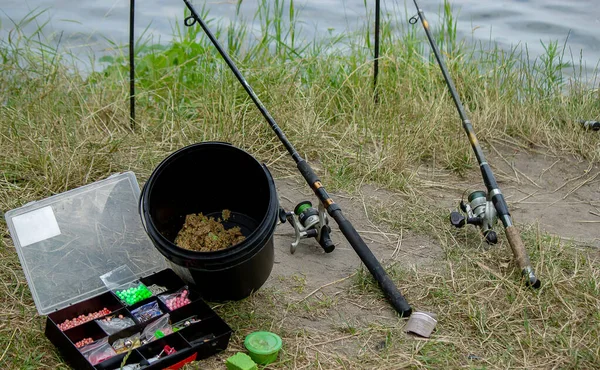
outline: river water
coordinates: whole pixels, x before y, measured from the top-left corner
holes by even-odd
[[[507,50],[513,45],[527,45],[530,57],[534,58],[544,52],[541,42],[553,40],[563,44],[567,40],[565,53],[566,59],[578,65],[580,61],[584,68],[590,71],[596,68],[600,60],[600,7],[597,0],[455,0],[451,2],[458,21],[457,25],[459,37],[486,43],[491,39]],[[38,24],[49,21],[45,33],[49,39],[60,39],[63,46],[70,48],[77,55],[87,55],[92,50],[97,57],[110,51],[110,44],[107,40],[123,45],[128,42],[129,0],[107,0],[103,1],[81,0],[0,0],[0,38],[6,38],[13,25],[11,20],[21,20],[31,11],[46,10],[37,20]],[[373,19],[374,0],[366,0],[366,9],[364,0],[295,0],[295,7],[303,33],[308,40],[319,34],[353,32]],[[168,42],[171,38],[174,22],[182,22],[184,3],[179,0],[137,0],[136,5],[136,34],[145,32],[156,42]],[[233,21],[236,9],[236,0],[220,0],[210,1],[194,0],[193,4],[199,8],[205,3],[210,12],[210,16],[224,22]],[[405,20],[416,13],[412,1],[396,0],[382,0],[382,10],[397,20]],[[421,0],[420,4],[433,26],[440,21],[438,17],[442,0]],[[242,0],[241,12],[250,22],[256,11],[258,0]],[[29,33],[38,26],[33,23],[24,28]]]

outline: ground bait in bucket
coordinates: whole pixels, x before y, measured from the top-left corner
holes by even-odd
[[[207,217],[201,213],[187,215],[185,222],[182,228],[179,232],[175,240],[175,244],[182,248],[194,251],[208,252],[213,251],[222,250],[239,243],[245,239],[238,226],[226,230],[222,222],[229,220],[231,213],[229,210],[222,210],[222,218]]]

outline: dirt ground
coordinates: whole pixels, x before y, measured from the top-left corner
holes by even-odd
[[[527,152],[521,149],[512,149],[508,146],[498,147],[488,151],[488,160],[495,165],[494,171],[502,191],[505,195],[512,215],[516,223],[525,224],[538,224],[542,231],[586,245],[600,248],[600,166],[564,156],[554,156],[548,153],[534,152]],[[468,181],[455,184],[461,189],[468,187]],[[458,199],[463,194],[460,190],[451,193]],[[448,198],[447,206],[451,206],[452,200]],[[476,182],[478,178],[468,177]]]
[[[493,169],[501,189],[505,195],[515,223],[538,225],[542,231],[585,245],[600,248],[600,165],[591,166],[587,163],[570,158],[513,150],[510,155],[491,152],[487,159],[495,165]],[[425,266],[443,258],[443,251],[432,238],[405,231],[401,235],[380,224],[372,222],[367,212],[368,204],[390,205],[405,202],[405,196],[364,184],[359,195],[351,197],[343,194],[331,194],[377,257],[385,263],[401,262],[416,267]],[[275,284],[276,276],[288,276],[300,273],[306,276],[307,291],[352,274],[360,265],[360,260],[336,226],[334,220],[329,220],[333,230],[332,236],[336,244],[335,251],[326,255],[314,240],[302,240],[295,254],[290,254],[289,245],[293,240],[293,228],[288,224],[279,225],[276,231],[276,260],[272,275],[267,284]],[[426,169],[421,172],[423,180],[423,193],[432,194],[429,200],[451,211],[456,209],[466,188],[485,189],[477,172],[471,171],[466,180],[459,181],[449,173],[428,173]],[[305,184],[294,179],[276,180],[280,203],[286,210],[291,209],[301,200],[311,200],[315,205],[316,199]],[[500,222],[497,228],[498,233],[502,233]]]
[[[353,331],[344,328],[367,328],[379,325],[402,335],[405,321],[398,318],[381,298],[365,302],[364,297],[353,296],[352,287],[356,282],[354,274],[361,265],[359,258],[331,220],[332,236],[337,248],[331,253],[326,255],[314,239],[302,240],[295,254],[290,254],[289,247],[293,239],[293,229],[288,223],[277,226],[275,237],[275,264],[270,277],[263,289],[274,291],[281,301],[277,307],[285,307],[290,304],[311,304],[310,309],[276,313],[276,324],[271,323],[270,330],[295,334],[296,354],[302,345],[304,355],[330,364],[342,357],[352,364],[356,358],[379,353],[387,343],[385,335],[375,330],[368,340],[355,338]],[[496,152],[496,147],[487,149],[488,157],[515,221],[520,225],[529,225],[584,246],[600,249],[600,168],[575,159],[505,147]],[[383,207],[401,205],[408,200],[404,195],[365,184],[357,196],[330,193],[374,253],[385,266],[396,263],[416,270],[443,267],[444,251],[434,238],[407,230],[397,231],[374,221],[371,205],[375,204]],[[477,169],[471,170],[464,179],[459,179],[453,174],[422,168],[418,170],[421,181],[420,192],[424,196],[423,207],[433,203],[450,211],[455,209],[464,191],[469,188],[484,189]],[[299,201],[310,200],[315,204],[315,197],[298,176],[277,179],[276,183],[281,205],[290,211]],[[220,367],[227,356],[242,348],[232,341],[232,346],[223,354],[203,362],[201,368]],[[406,364],[394,363],[385,368],[401,368]],[[508,259],[511,255],[510,249],[502,246]],[[413,307],[414,310],[428,311],[428,307]],[[284,367],[298,368],[295,356],[294,363]],[[368,362],[361,362],[360,368],[369,368]],[[411,287],[399,286],[402,291]],[[319,305],[325,308],[325,312],[318,309]],[[500,224],[497,231],[503,235]],[[438,326],[447,324],[440,320]],[[423,339],[411,337],[417,342]]]

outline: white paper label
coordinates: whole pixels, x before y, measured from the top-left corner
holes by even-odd
[[[51,207],[49,206],[14,217],[12,221],[16,231],[17,237],[22,247],[23,247],[60,235],[61,233],[53,211]]]

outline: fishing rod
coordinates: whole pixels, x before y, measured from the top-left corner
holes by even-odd
[[[379,67],[380,42],[380,0],[376,0],[375,7],[375,24],[374,57],[374,65],[373,80],[374,96],[374,100],[377,104],[378,100],[377,81],[378,77]]]
[[[580,125],[585,129],[587,130],[591,130],[596,131],[600,130],[600,123],[599,121],[585,120],[579,120]]]
[[[331,218],[335,220],[343,234],[377,282],[388,300],[401,316],[406,317],[410,315],[412,310],[410,306],[387,274],[384,269],[353,226],[344,216],[339,205],[331,199],[318,177],[308,163],[301,157],[260,100],[227,53],[193,7],[189,0],[183,0],[192,15],[184,19],[184,24],[188,27],[198,23],[245,90],[265,119],[296,163],[298,169],[321,203]]]
[[[475,134],[473,127],[468,117],[436,43],[429,28],[429,24],[425,17],[423,10],[419,6],[417,0],[413,0],[418,13],[409,20],[409,24],[414,24],[420,19],[427,37],[462,121],[462,125],[467,135],[478,162],[487,191],[487,196],[482,192],[474,192],[469,197],[469,205],[461,202],[462,208],[467,214],[466,220],[462,215],[455,213],[451,214],[451,221],[454,226],[461,227],[467,222],[482,227],[488,242],[494,242],[495,233],[490,235],[491,226],[495,223],[496,216],[501,220],[504,227],[506,236],[526,284],[538,289],[541,285],[541,281],[537,278],[531,265],[530,260],[519,232],[513,224],[506,202],[498,186],[490,166],[486,160]]]
[[[135,56],[134,51],[134,26],[135,4],[135,0],[130,0],[130,4],[129,41],[129,55],[130,77],[130,125],[133,130],[135,127],[135,77],[134,60]]]

